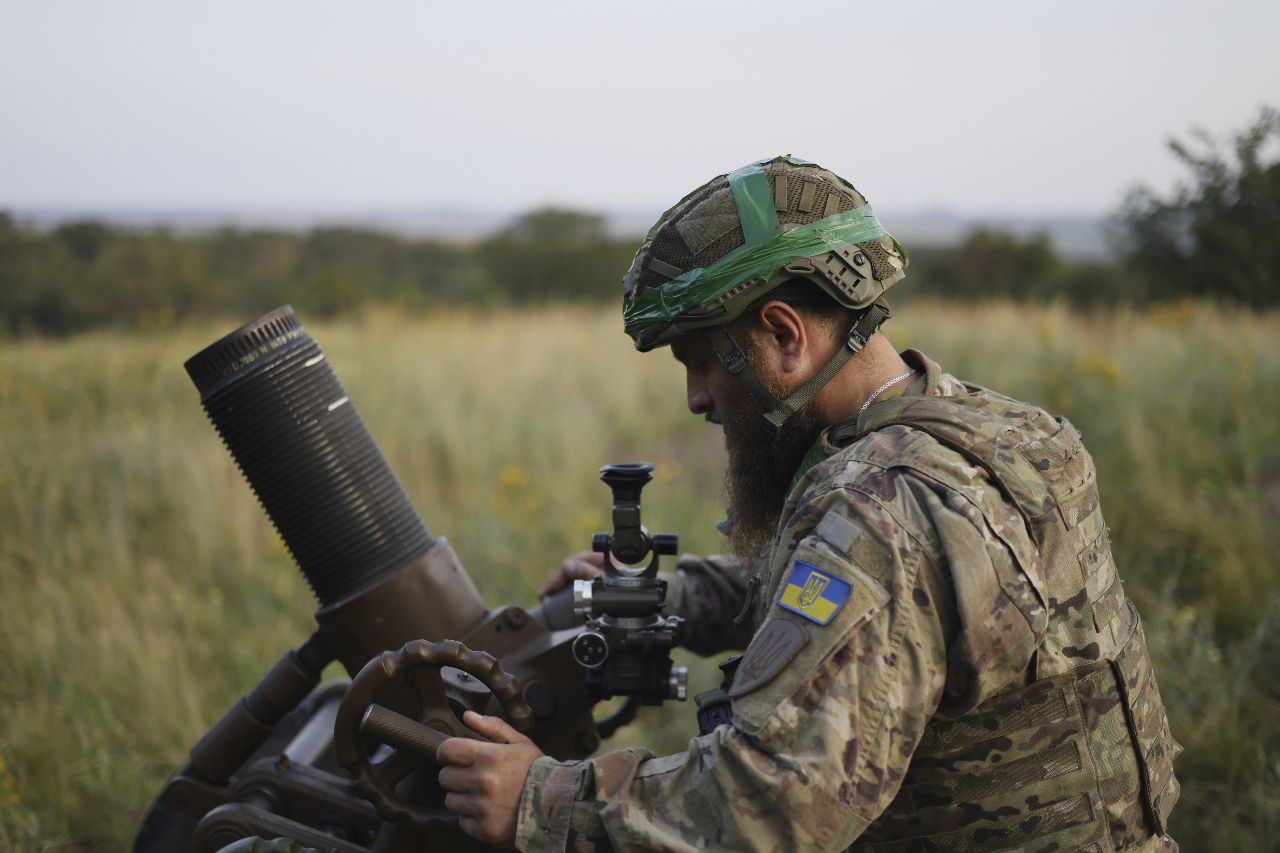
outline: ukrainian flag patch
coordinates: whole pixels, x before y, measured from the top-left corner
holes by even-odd
[[[778,603],[784,608],[807,618],[821,625],[827,625],[849,598],[852,588],[849,583],[822,571],[807,562],[797,560],[785,585]]]

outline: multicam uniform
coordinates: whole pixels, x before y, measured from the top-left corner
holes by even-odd
[[[1175,753],[1135,612],[1122,593],[1098,504],[1093,465],[1072,426],[1030,406],[958,382],[916,351],[902,354],[923,376],[899,398],[881,401],[823,434],[824,459],[805,473],[786,504],[772,551],[756,572],[751,610],[756,631],[731,688],[733,723],[691,740],[687,753],[658,758],[634,747],[579,763],[538,758],[530,770],[520,805],[517,845],[521,850],[655,850],[1062,851],[1177,850],[1164,825],[1179,789],[1171,771]],[[743,586],[713,564],[685,564],[675,603],[731,640]],[[705,628],[692,638],[699,651],[711,651],[713,634]]]

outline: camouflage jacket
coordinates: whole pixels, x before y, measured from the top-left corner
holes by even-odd
[[[840,448],[823,438],[829,457],[804,474],[786,504],[772,549],[747,588],[723,563],[683,561],[672,593],[677,612],[694,610],[700,625],[693,647],[704,654],[746,638],[732,624],[751,588],[750,613],[757,630],[733,684],[733,723],[691,740],[687,752],[660,758],[643,749],[626,749],[576,763],[539,758],[530,769],[520,804],[517,846],[522,850],[846,850],[860,837],[881,839],[894,804],[920,795],[912,763],[923,741],[933,747],[956,734],[945,727],[986,720],[992,703],[1012,696],[1016,715],[1036,703],[1022,694],[1035,679],[1035,658],[1051,625],[1044,599],[1019,566],[1037,551],[1023,514],[981,466],[919,430],[889,425]],[[1099,817],[1098,847],[1073,844],[1070,849],[1165,849],[1136,804],[1139,773],[1134,757],[1122,758],[1126,805],[1112,814],[1102,802],[1084,801]],[[956,397],[974,392],[916,351],[902,354],[923,376],[906,391],[907,396]],[[941,823],[934,837],[951,839],[946,849],[968,849],[973,835],[945,835]],[[970,812],[949,799],[947,808],[927,819],[944,822]],[[1019,748],[1041,749],[1033,735],[1004,751],[1019,759]],[[950,795],[971,780],[940,780]],[[1123,723],[1108,735],[1129,744]],[[883,849],[912,849],[902,840]],[[1048,815],[1026,815],[1032,825]]]
[[[707,656],[728,651],[740,651],[746,648],[754,632],[748,619],[737,625],[737,620],[743,609],[750,586],[750,569],[732,558],[717,555],[702,559],[687,554],[680,557],[674,577],[670,577],[667,598],[670,613],[686,620],[680,645],[699,655]]]

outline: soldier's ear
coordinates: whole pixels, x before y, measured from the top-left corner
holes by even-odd
[[[758,312],[757,321],[758,343],[764,345],[778,370],[783,373],[789,373],[800,368],[811,344],[810,334],[802,317],[794,307],[784,302],[775,300],[766,303]]]

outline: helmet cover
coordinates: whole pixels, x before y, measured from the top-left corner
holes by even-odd
[[[848,182],[818,165],[787,156],[757,162],[716,178],[691,193],[664,214],[647,235],[624,279],[624,326],[642,352],[655,348],[692,329],[724,324],[739,316],[749,305],[783,283],[799,278],[814,282],[847,309],[865,309],[903,278],[908,254],[881,226],[864,197]]]

